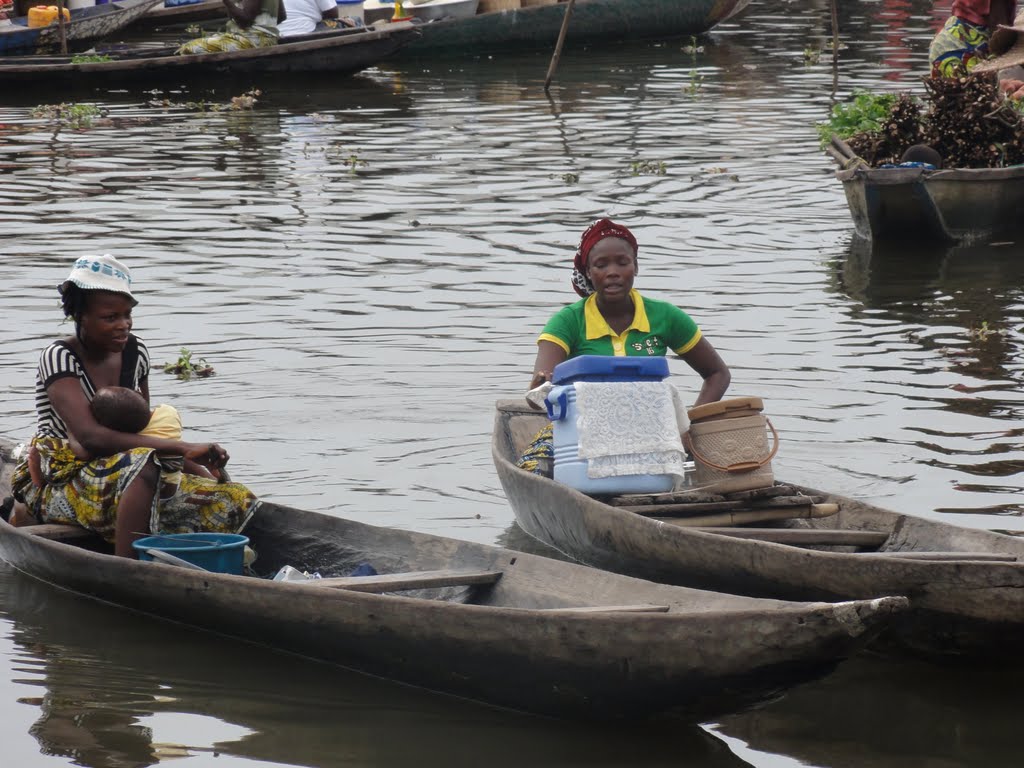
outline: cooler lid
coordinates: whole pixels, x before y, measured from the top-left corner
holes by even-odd
[[[583,355],[564,361],[554,367],[551,380],[555,384],[568,384],[580,381],[595,382],[661,380],[669,376],[668,360],[663,356],[648,356],[642,357],[590,355]]]
[[[688,410],[688,416],[691,422],[717,417],[726,417],[734,415],[741,411],[763,411],[763,399],[755,397],[740,397],[721,400],[692,408]]]

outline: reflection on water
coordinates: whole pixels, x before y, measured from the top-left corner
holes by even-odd
[[[51,338],[66,334],[53,291],[73,255],[86,250],[115,252],[134,268],[140,300],[135,325],[158,364],[176,359],[183,345],[215,366],[216,377],[185,383],[157,371],[150,382],[153,397],[179,407],[189,437],[222,441],[232,453],[233,475],[267,498],[372,522],[492,542],[510,535],[512,519],[488,454],[494,400],[520,393],[529,379],[537,331],[555,308],[575,299],[567,276],[579,233],[592,218],[608,214],[626,221],[640,237],[638,289],[688,309],[733,369],[732,395],[760,395],[783,440],[773,465],[777,476],[927,516],[979,526],[1024,530],[1021,502],[1021,333],[1024,317],[1018,245],[871,253],[851,241],[852,224],[830,160],[819,150],[814,124],[855,89],[919,89],[930,39],[949,7],[930,0],[858,0],[839,4],[843,49],[831,68],[829,3],[759,0],[708,38],[566,51],[548,97],[541,88],[550,58],[544,53],[433,62],[390,62],[354,79],[266,80],[254,111],[225,109],[242,85],[74,95],[104,110],[90,127],[61,125],[32,113],[32,105],[62,99],[53,91],[0,93],[0,435],[26,439],[34,427],[32,386],[38,352]],[[270,688],[246,680],[273,665],[247,657],[256,674],[207,649],[220,663],[170,681],[205,693],[208,706],[175,710],[258,732],[218,731],[202,744],[266,739],[275,713],[301,729],[302,686],[279,704]],[[285,674],[306,681],[332,718],[314,716],[307,732],[344,755],[334,719],[378,733],[413,718],[416,737],[404,742],[381,735],[383,761],[403,762],[418,739],[451,756],[429,732],[437,699],[367,710],[336,696],[319,669]],[[633,753],[597,734],[537,726],[514,720],[515,735],[539,762],[544,749],[578,750],[595,761],[668,764],[673,751],[662,736],[638,735]],[[109,716],[142,727],[164,728],[159,706],[136,715],[137,692],[149,698],[167,670],[155,662],[129,667]],[[488,724],[458,731],[481,750],[507,741],[503,717],[449,713],[443,722]],[[960,679],[948,721],[967,716],[976,692]],[[254,684],[264,719],[230,715]],[[0,689],[0,722],[6,726],[25,711]],[[61,618],[42,595],[34,632]],[[686,392],[697,389],[692,371],[673,360],[676,383]],[[13,749],[36,748],[27,724],[8,740]],[[899,723],[877,724],[891,742],[899,741]],[[105,734],[96,755],[116,752]]]
[[[941,395],[931,386],[922,406],[951,415],[916,428],[919,438],[914,445],[932,454],[929,465],[964,474],[953,489],[984,499],[986,494],[1013,487],[1018,497],[1022,486],[1016,478],[1024,469],[1024,459],[1020,455],[1024,431],[1013,423],[1023,414],[1018,394],[1022,378],[1018,347],[1020,336],[1020,286],[1024,284],[1024,244],[1008,243],[963,246],[953,245],[873,244],[854,237],[843,259],[835,259],[833,275],[836,287],[860,303],[853,316],[866,323],[894,322],[900,326],[902,340],[933,362],[918,367],[916,378],[947,382]],[[1024,508],[1017,497],[978,508],[939,510],[962,513],[975,511],[1018,516]],[[964,429],[964,419],[972,419],[979,427]]]
[[[912,660],[887,661],[869,657],[848,663],[819,685],[797,689],[771,708],[723,719],[711,731],[741,740],[752,749],[791,756],[802,764],[842,768],[920,766],[942,766],[946,768],[969,768],[976,766],[1007,768],[1021,764],[1015,724],[1023,675],[1020,669],[985,666],[950,666],[937,675],[936,667]]]
[[[745,765],[721,741],[696,727],[672,722],[626,725],[599,731],[587,726],[518,715],[415,690],[146,618],[54,590],[0,567],[0,614],[12,624],[8,639],[0,644],[30,694],[19,697],[20,704],[39,710],[30,732],[43,754],[61,756],[87,766],[148,766],[169,758],[193,755],[248,758],[250,762],[307,766],[602,765],[623,765],[642,743],[645,765],[735,768]]]

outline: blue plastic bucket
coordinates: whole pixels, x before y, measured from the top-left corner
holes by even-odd
[[[154,559],[146,550],[157,550],[166,552],[210,571],[240,575],[243,571],[244,549],[249,541],[248,537],[238,534],[208,533],[182,533],[180,534],[153,535],[135,541],[132,546],[139,554],[140,560],[150,561]]]

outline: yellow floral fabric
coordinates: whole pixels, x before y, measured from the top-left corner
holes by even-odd
[[[35,437],[33,443],[39,453],[44,485],[39,489],[32,483],[26,459],[19,464],[11,481],[15,497],[24,502],[38,521],[49,523],[78,524],[99,534],[110,543],[114,542],[116,510],[123,493],[142,470],[153,452],[150,448],[139,448],[105,457],[84,461],[76,458],[67,441],[50,437]],[[249,489],[239,483],[219,483],[210,479],[184,473],[175,495],[164,499],[155,493],[150,519],[150,533],[214,532],[235,534],[244,528],[261,503]]]

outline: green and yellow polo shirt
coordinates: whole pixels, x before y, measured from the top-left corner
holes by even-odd
[[[634,317],[629,327],[620,335],[612,330],[598,309],[596,295],[592,295],[563,308],[548,321],[538,339],[552,342],[562,347],[570,358],[582,355],[627,356],[656,355],[665,356],[668,348],[681,355],[692,349],[701,338],[701,331],[693,320],[682,310],[668,302],[652,299],[643,299],[634,288],[630,293],[635,307]]]

